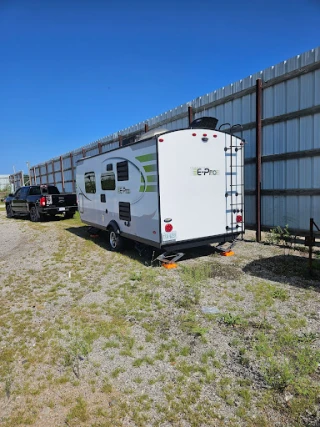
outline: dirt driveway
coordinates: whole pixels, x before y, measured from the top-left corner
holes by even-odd
[[[37,224],[18,219],[7,219],[2,210],[0,219],[0,426],[34,425],[39,427],[78,426],[282,426],[320,426],[320,374],[320,279],[308,277],[306,259],[297,251],[255,243],[250,232],[236,244],[234,257],[220,257],[211,247],[188,252],[175,271],[148,267],[133,248],[120,255],[108,251],[104,234],[92,239],[79,219],[51,221]]]

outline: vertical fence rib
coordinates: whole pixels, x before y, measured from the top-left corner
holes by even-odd
[[[192,106],[188,106],[188,119],[189,127],[191,123],[192,123],[194,114],[193,115],[193,110]]]
[[[262,126],[262,80],[257,78],[256,85],[256,241],[259,242],[261,241],[261,148]]]
[[[56,185],[55,173],[54,166],[54,162],[52,159],[52,168],[53,180],[55,187]]]
[[[74,193],[76,191],[75,184],[75,173],[74,168],[73,155],[74,154],[70,153],[70,161],[71,167],[72,183],[72,187]]]
[[[62,191],[65,192],[64,174],[63,165],[62,155],[61,157],[60,155],[60,165],[61,177],[62,187]]]
[[[48,167],[48,163],[46,161],[45,165],[46,169],[46,183],[49,184],[50,184],[49,181]]]

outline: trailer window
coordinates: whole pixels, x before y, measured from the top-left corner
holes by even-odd
[[[116,185],[115,184],[115,176],[114,172],[107,172],[101,174],[101,186],[102,190],[106,191],[111,190],[115,190]]]
[[[85,180],[85,189],[86,193],[96,193],[96,189],[95,174],[94,172],[88,172],[84,174]]]
[[[117,180],[120,181],[125,181],[129,180],[128,161],[125,161],[117,163]]]

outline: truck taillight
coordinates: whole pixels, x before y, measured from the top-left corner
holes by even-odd
[[[165,227],[165,232],[169,232],[168,233],[172,231],[173,230],[173,226],[170,224],[166,224]]]
[[[243,220],[242,215],[237,215],[236,217],[236,221],[237,223],[241,223]]]
[[[46,196],[45,198],[44,196],[40,198],[40,206],[44,207],[45,205],[46,207]]]

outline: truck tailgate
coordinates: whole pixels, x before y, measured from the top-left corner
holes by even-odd
[[[52,206],[56,206],[57,208],[62,207],[69,207],[73,206],[73,207],[77,205],[77,201],[76,196],[75,194],[60,194],[58,195],[52,195]]]

